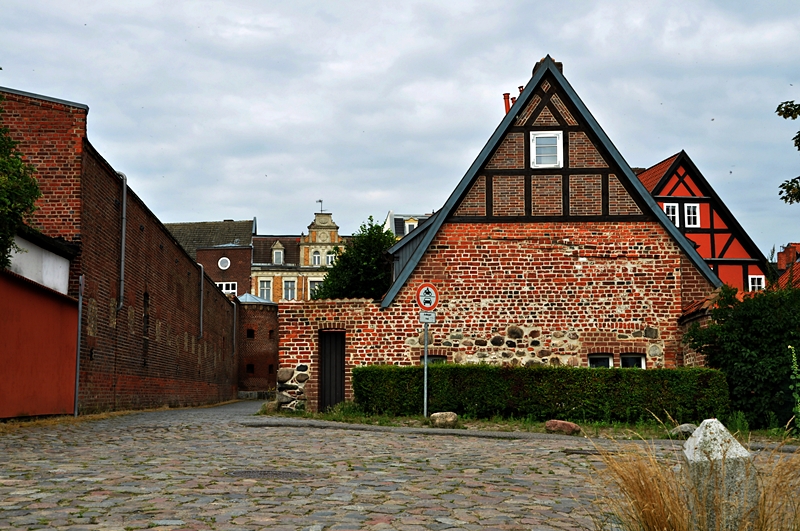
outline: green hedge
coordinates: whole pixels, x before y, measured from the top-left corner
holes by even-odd
[[[559,419],[579,422],[596,421],[613,421],[634,422],[653,418],[651,412],[666,421],[666,413],[679,422],[695,422],[726,414],[729,406],[728,389],[724,375],[718,370],[695,368],[655,370],[570,368],[564,367],[503,367],[484,365],[435,364],[429,367],[429,412],[450,411],[477,418],[489,418],[496,415],[537,420]],[[353,388],[356,401],[366,412],[395,415],[420,415],[423,408],[423,370],[422,366],[402,367],[388,365],[359,366],[353,369]]]

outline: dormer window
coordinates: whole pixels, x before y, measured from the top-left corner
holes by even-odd
[[[281,249],[274,249],[273,252],[273,264],[277,265],[281,265],[284,263],[283,250]]]
[[[563,135],[561,131],[552,131],[548,132],[531,132],[531,168],[561,168],[563,165]]]
[[[406,226],[406,235],[415,229],[416,229],[417,225],[416,223],[407,223]]]

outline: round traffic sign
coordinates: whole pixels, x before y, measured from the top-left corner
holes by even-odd
[[[418,305],[425,311],[432,311],[438,306],[439,298],[437,288],[432,283],[424,282],[418,288],[416,294],[416,300]]]

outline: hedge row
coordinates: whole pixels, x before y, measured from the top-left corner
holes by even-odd
[[[667,413],[678,422],[695,422],[725,414],[729,406],[728,389],[725,377],[720,371],[700,368],[685,368],[661,370],[570,368],[564,367],[516,367],[481,365],[436,364],[429,367],[428,412],[450,411],[476,418],[490,418],[496,415],[544,421],[553,418],[578,422],[597,421],[613,421],[632,422],[653,418],[652,413],[665,421]],[[353,369],[353,388],[356,401],[366,412],[395,415],[420,415],[423,409],[423,366],[401,367],[389,365],[359,366]]]

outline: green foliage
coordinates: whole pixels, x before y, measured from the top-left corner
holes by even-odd
[[[800,430],[800,370],[798,367],[796,352],[794,346],[790,345],[788,347],[791,353],[791,361],[792,371],[790,377],[792,382],[789,387],[792,392],[794,403],[793,410],[795,426]]]
[[[758,292],[740,301],[737,297],[737,290],[726,286],[722,288],[716,306],[711,312],[711,322],[705,327],[694,325],[686,334],[684,340],[695,350],[705,355],[708,365],[724,372],[728,380],[732,409],[744,412],[751,427],[762,428],[768,422],[770,410],[776,415],[783,426],[792,415],[793,403],[790,391],[791,353],[787,346],[800,339],[800,290],[791,287],[784,289],[771,289]]]
[[[666,413],[679,422],[696,421],[725,414],[728,407],[727,385],[723,374],[712,369],[685,368],[672,370],[600,369],[557,367],[504,367],[481,365],[436,364],[429,366],[429,412],[452,411],[471,418],[512,417],[540,421],[556,418],[584,423],[595,421],[622,421],[628,423],[652,419],[652,413],[664,417]],[[422,366],[402,367],[390,365],[357,366],[353,371],[353,387],[355,399],[365,412],[395,415],[412,415],[422,413],[423,371]]]
[[[361,225],[358,232],[346,243],[344,250],[336,248],[336,258],[334,264],[329,270],[323,282],[312,295],[313,299],[371,298],[378,299],[384,295],[391,283],[391,262],[386,252],[396,241],[392,233],[387,231],[370,216],[367,222]]]
[[[780,188],[779,197],[785,202],[790,204],[800,202],[800,177],[797,177],[783,182],[779,187]],[[800,114],[800,105],[791,100],[780,103],[776,110],[776,114],[786,119],[796,120]],[[800,151],[800,130],[793,138],[793,141],[796,148]]]
[[[10,138],[8,129],[0,126],[0,270],[9,267],[11,250],[19,250],[14,241],[17,230],[28,220],[35,209],[35,202],[41,195],[37,182],[34,176],[34,168],[22,160],[21,155],[16,149],[17,142]]]

